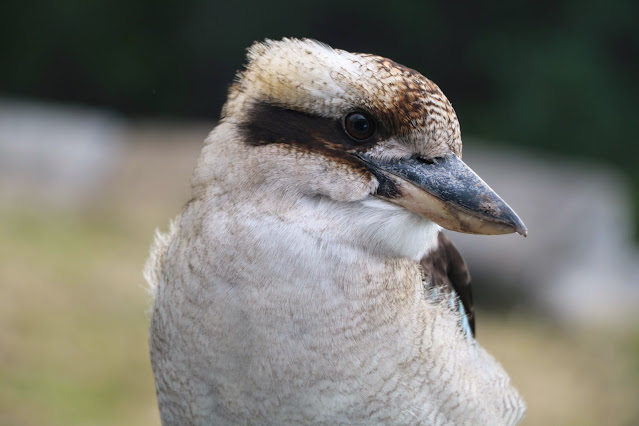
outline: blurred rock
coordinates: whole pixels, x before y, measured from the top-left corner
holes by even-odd
[[[498,296],[497,291],[518,293],[529,299],[520,304],[531,305],[548,313],[556,319],[572,324],[583,323],[590,325],[614,325],[639,318],[639,252],[632,240],[632,226],[629,189],[624,180],[614,171],[599,164],[536,156],[529,153],[483,148],[466,138],[464,160],[515,209],[528,227],[529,236],[525,239],[518,235],[496,236],[477,236],[449,233],[466,259],[478,285],[490,285],[491,293],[480,293],[484,299]]]
[[[613,170],[602,165],[562,158],[541,157],[530,153],[485,147],[465,137],[464,160],[513,207],[528,226],[529,236],[525,239],[517,235],[495,236],[477,236],[449,233],[468,262],[474,280],[480,306],[499,307],[510,294],[511,303],[544,312],[566,324],[613,325],[639,318],[639,253],[631,238],[630,193],[625,181]],[[18,203],[72,210],[87,207],[124,216],[137,226],[164,226],[189,197],[189,179],[204,139],[215,123],[142,122],[129,125],[116,114],[94,109],[4,100],[0,99],[0,204]]]
[[[107,210],[112,214],[125,214],[128,220],[142,224],[164,227],[170,218],[179,213],[190,196],[190,178],[192,174],[204,140],[215,124],[198,122],[173,122],[166,119],[155,121],[136,121],[128,127],[126,147],[116,167],[117,171],[109,183],[101,198],[94,207],[99,210]]]
[[[113,171],[121,153],[125,134],[124,121],[114,113],[83,107],[0,99],[0,202],[30,204],[64,209],[81,207],[98,197],[106,176]]]

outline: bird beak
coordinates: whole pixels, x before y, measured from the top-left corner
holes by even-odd
[[[416,156],[410,158],[384,161],[373,159],[365,154],[358,155],[380,182],[375,196],[405,208],[450,230],[466,233],[487,235],[517,233],[526,237],[527,229],[515,212],[474,172],[460,159],[454,154],[442,158],[426,159]]]

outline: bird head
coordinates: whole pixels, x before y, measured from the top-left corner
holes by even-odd
[[[222,123],[233,123],[245,145],[262,153],[256,167],[267,174],[267,180],[283,182],[282,187],[305,194],[326,196],[338,201],[354,201],[373,196],[403,208],[453,231],[478,234],[502,234],[516,232],[526,236],[526,228],[512,209],[461,160],[462,144],[459,123],[453,107],[437,85],[416,71],[379,56],[341,51],[312,40],[283,39],[254,44],[249,50],[247,67],[238,74],[222,112]]]

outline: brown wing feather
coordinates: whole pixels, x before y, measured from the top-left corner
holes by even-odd
[[[436,288],[449,293],[454,291],[464,307],[473,336],[475,335],[475,320],[470,275],[466,264],[462,257],[453,244],[441,231],[438,236],[438,246],[430,252],[421,260],[421,264],[430,283],[430,288]]]

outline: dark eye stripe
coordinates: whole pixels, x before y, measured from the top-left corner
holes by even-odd
[[[348,115],[359,114],[366,117],[368,125],[368,131],[364,122],[354,117],[355,125],[363,135],[372,130],[371,135],[367,135],[365,140],[354,138],[347,133],[344,119],[335,119],[313,115],[265,103],[256,103],[251,108],[246,120],[240,126],[244,134],[246,143],[253,145],[262,145],[274,143],[284,143],[315,151],[328,149],[343,152],[360,151],[363,147],[363,141],[368,146],[382,140],[384,133],[374,120],[366,112],[355,112]],[[369,127],[372,122],[374,127]]]

